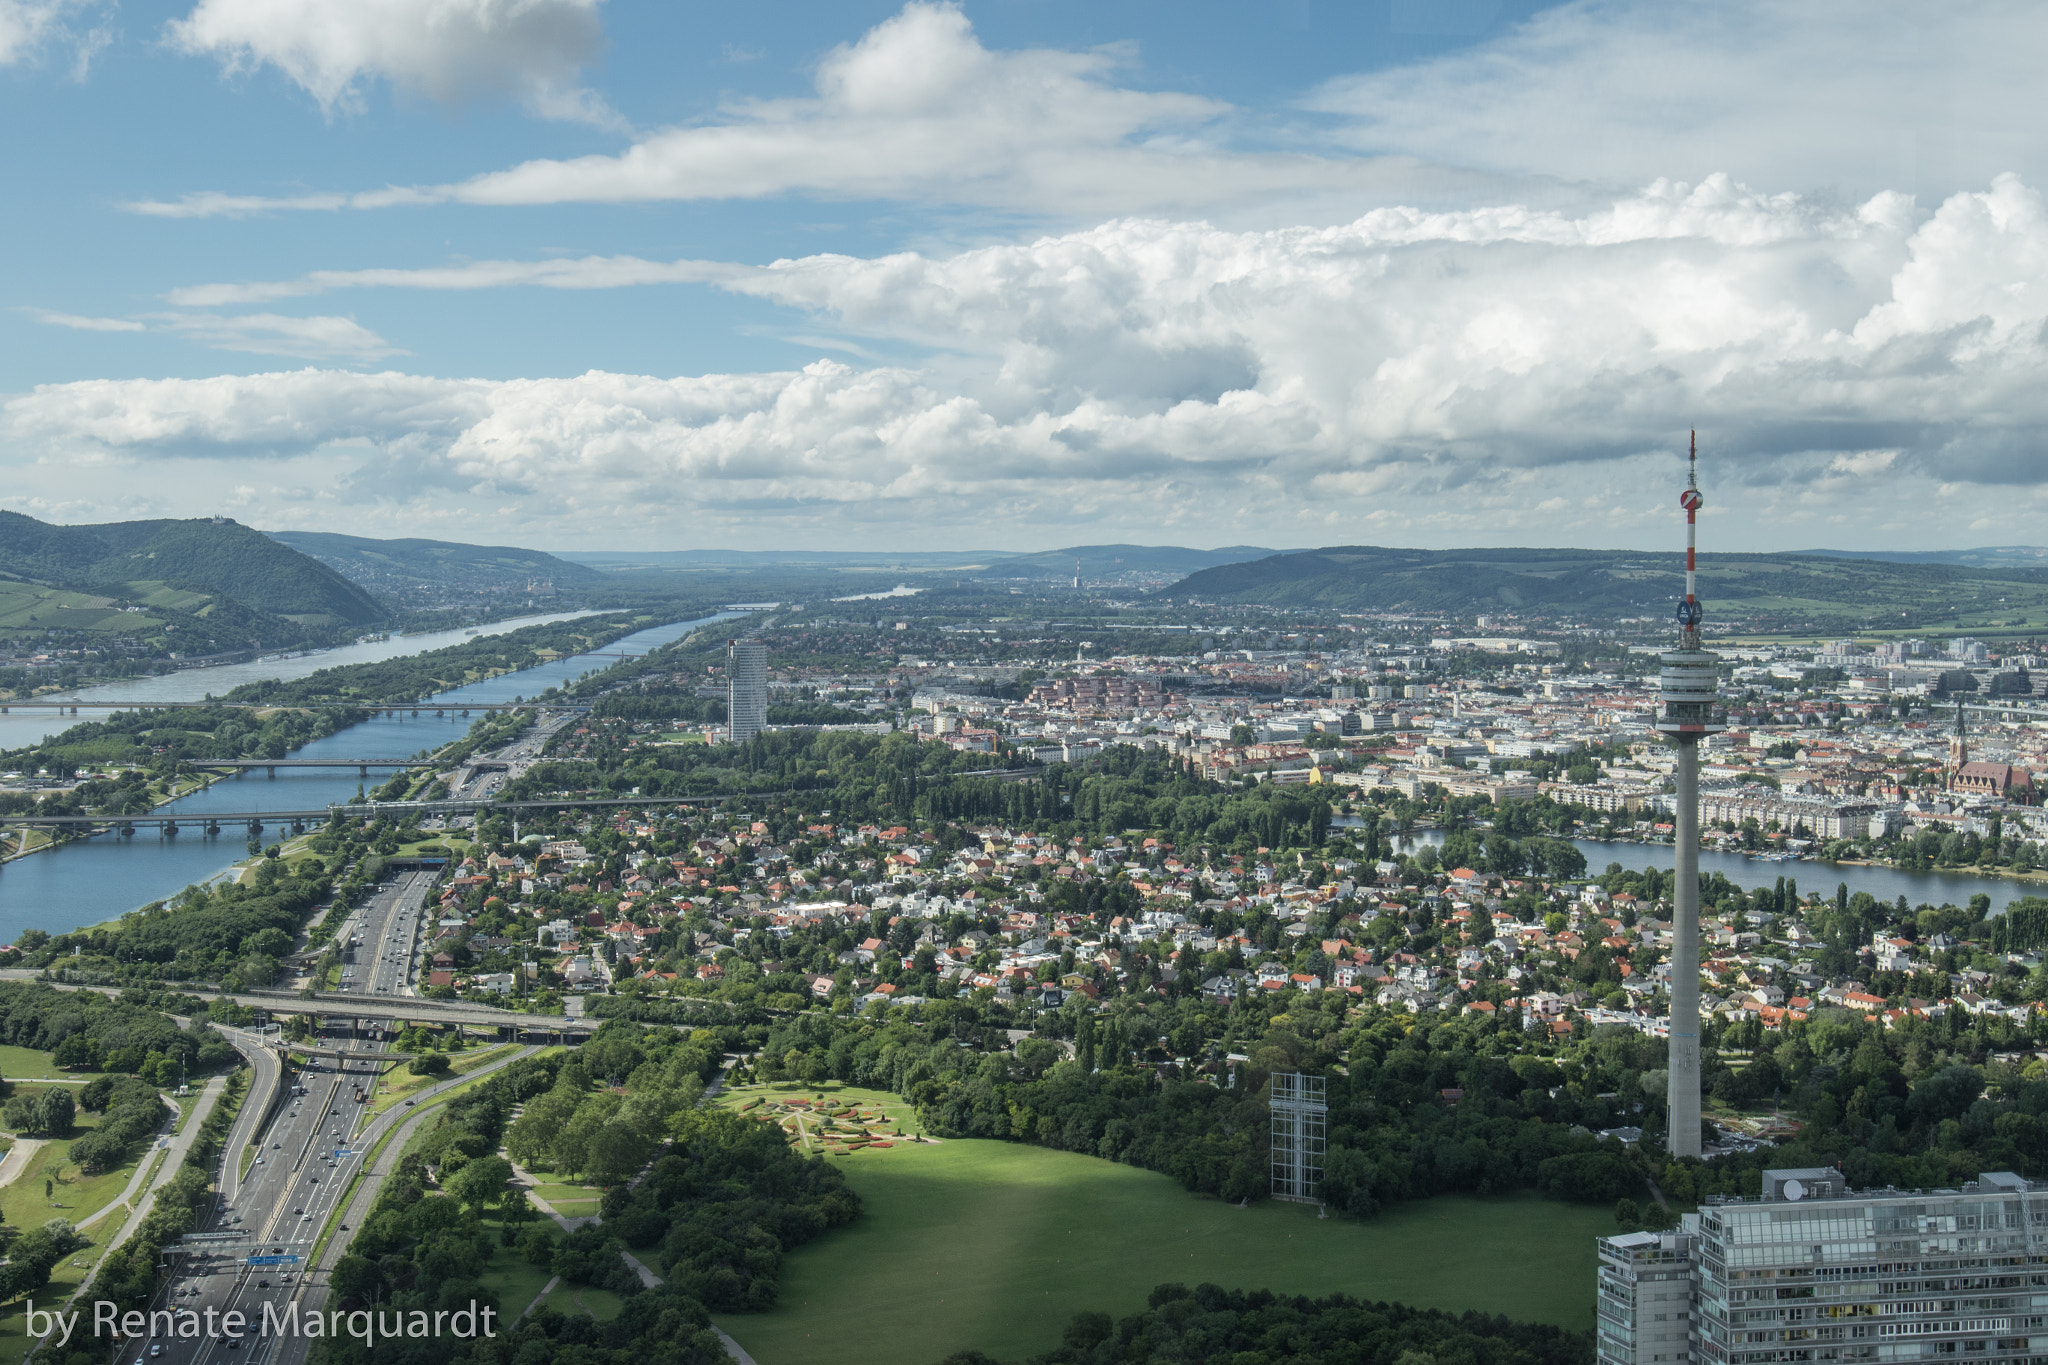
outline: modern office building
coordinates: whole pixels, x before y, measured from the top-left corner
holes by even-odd
[[[1600,1365],[1761,1365],[1782,1363],[1949,1361],[1987,1365],[2044,1365],[2048,1360],[2048,1198],[2034,1208],[2030,1183],[2013,1173],[1987,1173],[1957,1189],[1851,1191],[1839,1170],[1820,1168],[1765,1171],[1761,1198],[1710,1202],[1671,1233],[1637,1233],[1600,1239],[1597,1346]]]
[[[766,728],[767,686],[765,645],[757,639],[733,639],[728,642],[728,726],[730,739],[734,744],[747,743]]]

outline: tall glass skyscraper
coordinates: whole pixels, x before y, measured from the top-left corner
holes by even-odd
[[[730,738],[733,743],[746,743],[766,729],[767,694],[766,653],[764,644],[757,639],[731,639],[728,644],[728,721]]]

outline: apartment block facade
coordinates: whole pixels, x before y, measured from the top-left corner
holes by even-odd
[[[1834,1168],[1766,1170],[1760,1198],[1709,1203],[1670,1233],[1636,1233],[1600,1239],[1597,1346],[1600,1365],[1667,1365],[1686,1360],[1711,1365],[1928,1361],[1980,1362],[1984,1365],[2048,1365],[2048,1185],[2038,1206],[2029,1182],[2009,1172],[1989,1173],[1954,1190],[1852,1190]]]

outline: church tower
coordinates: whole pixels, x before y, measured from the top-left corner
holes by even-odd
[[[1969,762],[1963,703],[1959,697],[1957,704],[1955,726],[1950,740],[1948,760],[1944,775],[1944,789],[1951,792],[1955,790],[1962,769]]]

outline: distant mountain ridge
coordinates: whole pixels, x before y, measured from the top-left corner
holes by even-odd
[[[379,600],[320,563],[230,519],[151,520],[71,526],[49,524],[18,513],[0,512],[0,574],[26,581],[68,588],[89,588],[117,598],[145,599],[160,592],[163,586],[218,595],[252,611],[315,625],[366,625],[384,620],[387,612]]]
[[[1207,551],[1178,546],[1105,544],[1076,546],[1042,552],[1022,552],[991,549],[948,551],[848,551],[791,549],[757,550],[702,549],[670,551],[561,551],[563,559],[611,573],[722,567],[847,568],[979,572],[1000,577],[1064,578],[1078,571],[1087,579],[1133,573],[1186,574],[1206,568],[1270,556],[1281,552],[1267,548],[1236,546]]]
[[[1344,611],[1407,610],[1466,616],[1495,612],[1609,620],[1663,614],[1683,591],[1682,556],[1676,552],[1524,548],[1424,550],[1368,546],[1335,546],[1203,569],[1161,591],[1163,598]],[[1804,553],[1711,555],[1701,564],[1701,590],[1710,621],[1744,621],[1763,629],[1806,627],[1827,632],[1878,629],[2048,627],[2048,567],[1989,567]]]
[[[1957,550],[1910,551],[1896,550],[1845,550],[1819,549],[1795,552],[1804,556],[1879,560],[1900,563],[1934,563],[1986,568],[2048,567],[2048,547],[2024,546],[2007,546]]]

